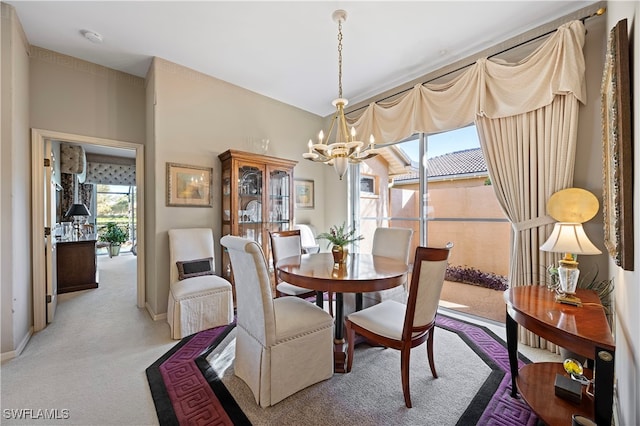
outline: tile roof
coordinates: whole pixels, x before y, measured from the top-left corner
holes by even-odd
[[[427,164],[428,178],[433,178],[471,174],[486,173],[487,167],[480,148],[469,149],[445,154],[428,159]],[[418,171],[394,177],[396,182],[407,180],[418,179]]]

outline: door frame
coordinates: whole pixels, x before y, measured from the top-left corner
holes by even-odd
[[[31,128],[32,151],[32,249],[33,299],[34,331],[39,331],[45,328],[47,324],[46,307],[46,287],[45,254],[41,244],[44,240],[44,189],[43,185],[44,175],[44,141],[48,139],[85,145],[87,144],[134,150],[136,154],[136,194],[137,240],[137,308],[144,308],[146,296],[144,267],[145,263],[144,188],[144,145],[137,143],[72,134],[48,130]]]

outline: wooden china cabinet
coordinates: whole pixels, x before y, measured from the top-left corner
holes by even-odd
[[[296,161],[235,150],[231,149],[219,155],[222,166],[222,216],[222,235],[232,235],[252,239],[260,244],[265,254],[268,264],[271,265],[269,231],[280,231],[292,229],[294,208],[293,189],[293,171]],[[223,247],[222,260],[222,276],[233,283],[232,270],[228,253]]]

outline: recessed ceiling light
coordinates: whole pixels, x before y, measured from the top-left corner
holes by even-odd
[[[99,34],[95,32],[87,30],[81,30],[80,33],[87,39],[92,42],[97,44],[102,43],[103,39],[103,37]]]

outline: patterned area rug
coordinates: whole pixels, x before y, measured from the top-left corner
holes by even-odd
[[[195,334],[184,339],[146,370],[160,425],[215,425],[252,424],[207,361],[207,357],[234,328],[233,324],[227,327],[220,327]],[[459,419],[451,424],[464,425],[536,425],[537,418],[523,400],[511,398],[509,364],[505,342],[486,328],[442,315],[438,315],[437,327],[456,333],[490,369],[490,373]],[[530,361],[523,357],[519,361],[521,366]]]

